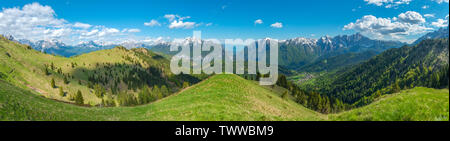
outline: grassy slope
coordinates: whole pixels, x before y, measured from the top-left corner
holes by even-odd
[[[0,120],[322,120],[325,116],[305,108],[289,100],[284,100],[275,94],[266,89],[262,88],[253,82],[246,80],[234,75],[216,75],[177,94],[168,97],[147,105],[133,107],[91,108],[81,107],[54,101],[36,95],[29,91],[18,88],[0,80]]]
[[[283,100],[277,96],[276,91],[282,91],[275,89],[273,93],[268,87],[262,88],[254,82],[248,81],[232,75],[223,75],[215,76],[206,81],[192,87],[185,91],[148,105],[134,107],[92,108],[81,107],[54,101],[38,96],[39,95],[54,99],[65,100],[57,95],[58,89],[50,88],[49,81],[53,76],[56,80],[58,86],[64,86],[65,91],[71,93],[79,89],[83,92],[83,96],[90,103],[98,103],[99,99],[94,96],[85,86],[78,85],[74,79],[69,85],[63,85],[61,75],[42,76],[43,64],[54,62],[55,66],[61,67],[64,73],[75,71],[70,66],[70,62],[77,62],[79,66],[92,70],[97,62],[124,62],[122,58],[116,56],[132,55],[123,50],[113,49],[86,54],[72,58],[67,58],[43,54],[19,44],[0,39],[0,73],[6,74],[6,82],[0,81],[0,120],[316,120],[327,119],[322,115],[311,111],[289,100]],[[448,120],[448,90],[438,90],[423,88],[404,91],[400,94],[389,96],[368,106],[328,117],[334,120]],[[45,93],[37,94],[34,90],[32,93],[27,85],[36,88]],[[75,73],[76,78],[87,79],[83,74]],[[12,56],[7,57],[6,52]],[[15,87],[7,83],[13,83]]]
[[[399,93],[391,95],[387,95],[383,97],[379,100],[369,105],[360,108],[334,115],[329,115],[330,119],[337,120],[341,120],[374,121],[449,121],[449,90],[445,89],[440,90],[420,87],[418,87],[409,90],[405,90]]]
[[[96,97],[93,93],[91,89],[87,88],[88,71],[99,70],[96,64],[111,63],[123,63],[133,65],[122,57],[127,56],[136,59],[142,59],[137,56],[135,52],[144,52],[150,56],[150,59],[145,60],[140,60],[140,62],[144,67],[151,66],[163,67],[168,68],[169,61],[164,59],[161,60],[151,59],[155,54],[142,49],[126,50],[116,48],[103,50],[89,53],[69,58],[41,53],[33,49],[27,49],[26,45],[22,45],[5,39],[4,37],[0,36],[0,73],[6,74],[7,78],[5,78],[8,82],[25,89],[34,89],[40,92],[40,94],[48,98],[64,101],[69,101],[67,96],[63,97],[59,96],[59,92],[57,88],[52,88],[50,85],[51,78],[55,78],[56,86],[63,87],[65,93],[70,94],[74,94],[79,90],[82,92],[85,103],[93,105],[101,103],[101,99]],[[63,84],[63,75],[56,73],[56,69],[51,71],[51,75],[47,76],[44,75],[44,64],[51,65],[49,64],[54,63],[55,67],[61,67],[63,73],[74,75],[74,79],[69,78],[70,84]],[[77,63],[76,67],[72,68],[71,63]],[[84,84],[82,85],[77,84],[79,79]],[[87,70],[86,72],[81,72],[82,69]],[[10,54],[9,58],[6,54]]]

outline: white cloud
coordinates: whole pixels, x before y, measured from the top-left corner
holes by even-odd
[[[86,32],[81,33],[82,36],[87,36],[85,37],[90,36],[97,34],[99,31],[98,29],[93,29],[93,30]]]
[[[121,31],[115,28],[109,28],[102,26],[97,26],[93,29],[87,32],[86,30],[80,31],[79,39],[88,40],[103,40],[115,38],[116,36],[121,35]],[[127,32],[128,32],[129,29],[125,29],[122,31]]]
[[[121,31],[123,32],[134,33],[141,32],[141,30],[140,29],[132,28],[130,29],[126,28]]]
[[[70,34],[72,31],[72,29],[68,28],[60,28],[58,29],[47,29],[44,31],[44,35],[45,34],[47,38],[59,38],[61,37],[70,35]]]
[[[437,21],[436,22],[432,22],[432,25],[436,27],[440,27],[438,28],[443,27],[447,27],[449,24],[449,15],[448,15],[444,18],[446,19],[437,19]]]
[[[449,0],[432,0],[435,1],[439,4],[444,3],[449,3]]]
[[[424,5],[423,7],[422,5],[422,9],[428,9],[430,7],[428,5]]]
[[[42,38],[46,38],[50,37],[57,38],[61,38],[57,35],[65,35],[68,33],[61,33],[71,31],[66,28],[70,28],[65,24],[68,22],[63,19],[58,19],[54,16],[56,15],[54,11],[51,7],[47,6],[43,6],[38,3],[31,3],[33,4],[28,4],[22,7],[8,8],[3,8],[0,14],[0,34],[9,34],[13,35],[17,38],[28,38],[32,40],[36,40]]]
[[[277,28],[282,28],[283,27],[282,23],[278,22],[275,23],[270,25],[272,26],[270,27]]]
[[[124,29],[121,33],[119,29],[101,26],[94,26],[87,23],[76,22],[74,23],[70,23],[63,19],[57,17],[55,11],[49,6],[45,6],[38,3],[30,3],[32,4],[27,4],[22,7],[4,8],[0,11],[0,34],[9,34],[18,39],[27,39],[32,41],[57,39],[66,43],[71,44],[79,42],[81,39],[98,40],[112,40],[120,36],[125,36],[140,31],[139,29]]]
[[[76,22],[73,26],[77,28],[81,28],[86,29],[91,27],[92,25],[84,23]]]
[[[145,26],[151,26],[149,27],[157,26],[161,26],[161,24],[156,20],[153,19],[149,22],[144,23]]]
[[[186,16],[184,17],[174,14],[167,14],[163,16],[170,22],[170,23],[168,27],[171,29],[190,29],[199,26],[203,25],[208,26],[212,25],[212,23],[204,24],[205,23],[200,23],[192,22],[185,21],[183,20],[191,18],[190,16]]]
[[[254,21],[255,26],[257,24],[262,24],[264,22],[260,19],[258,19]]]
[[[424,14],[424,17],[429,18],[431,18],[435,17],[435,14]]]
[[[165,16],[163,17],[167,19],[171,22],[175,20],[179,20],[181,21],[187,19],[191,18],[190,17],[190,16],[181,17],[181,16],[174,14],[165,14],[167,15],[163,15]]]
[[[195,23],[196,22],[184,22],[180,20],[175,20],[171,22],[169,26],[170,29],[179,28],[189,29],[194,27]]]
[[[408,35],[413,35],[423,33],[432,30],[432,28],[425,27],[424,24],[425,21],[422,16],[416,14],[416,12],[408,12],[402,13],[397,17],[389,18],[379,18],[372,15],[367,15],[353,23],[353,22],[348,24],[344,26],[343,30],[353,30],[371,35],[375,36],[377,38],[386,38],[386,37],[398,39]]]
[[[207,27],[212,25],[212,23],[208,23],[204,26],[208,26]]]
[[[400,5],[404,4],[408,5],[412,0],[363,0],[369,4],[372,4],[378,6],[383,6],[384,4],[385,8],[389,8],[396,7]]]
[[[171,21],[175,20],[176,16],[177,15],[171,14],[167,14],[163,17],[169,20],[170,21]]]
[[[425,21],[425,20],[422,16],[422,15],[416,12],[412,11],[407,11],[407,12],[399,14],[397,19],[401,22],[409,23],[411,24],[415,24],[424,23]]]

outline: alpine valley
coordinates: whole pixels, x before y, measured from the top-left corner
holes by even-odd
[[[175,53],[169,51],[170,42],[161,40],[149,41],[129,41],[116,44],[92,41],[69,45],[57,40],[46,40],[32,41],[25,39],[16,39],[11,35],[0,36],[0,120],[235,120],[315,120],[385,120],[400,121],[408,120],[449,121],[449,70],[449,44],[447,27],[428,33],[411,44],[395,41],[373,40],[358,33],[351,35],[327,36],[316,39],[296,38],[279,41],[279,77],[276,85],[268,86],[258,85],[258,80],[265,75],[236,74],[194,75],[184,74],[174,75],[170,70],[170,58]],[[203,42],[192,38],[186,38],[185,43]]]

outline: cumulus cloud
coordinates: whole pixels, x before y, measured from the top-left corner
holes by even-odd
[[[174,14],[167,14],[163,16],[170,22],[170,23],[168,27],[171,29],[190,29],[195,27],[198,26],[205,25],[202,23],[196,24],[196,22],[188,22],[183,20],[191,18],[189,17],[191,16],[186,16],[184,17]],[[209,23],[205,26],[209,26],[213,24],[212,23]]]
[[[282,23],[278,22],[275,23],[270,25],[272,26],[270,27],[277,28],[282,28],[283,27]]]
[[[194,27],[195,23],[196,22],[184,22],[180,20],[175,20],[171,22],[169,26],[170,29],[179,28],[189,29]]]
[[[399,15],[398,16],[398,20],[401,22],[407,23],[414,24],[424,23],[425,21],[425,20],[422,16],[422,15],[416,12],[412,11],[407,11],[406,13],[402,13]]]
[[[446,19],[437,19],[437,21],[436,22],[432,22],[432,25],[436,27],[440,27],[438,28],[443,27],[447,27],[449,24],[449,15],[448,15],[444,18]]]
[[[435,14],[424,14],[424,17],[429,18],[431,18],[435,17]]]
[[[175,19],[177,16],[173,14],[167,14],[163,16],[165,17],[164,18],[168,19],[170,21],[176,20]]]
[[[102,26],[96,26],[95,29],[93,29],[89,31],[85,32],[86,31],[81,31],[80,34],[81,36],[78,38],[83,39],[91,39],[104,38],[106,36],[111,36],[116,35],[121,32],[118,29],[114,28],[109,28]]]
[[[262,24],[264,22],[260,19],[258,19],[254,21],[255,26],[257,24]]]
[[[384,6],[385,8],[389,8],[396,7],[403,4],[408,4],[413,0],[363,0],[369,4],[372,4],[378,6]]]
[[[171,22],[175,20],[182,20],[180,21],[187,19],[191,18],[192,17],[188,16],[183,17],[176,14],[168,14],[164,15],[164,17],[165,18]]]
[[[144,23],[145,26],[151,26],[149,27],[157,26],[161,26],[161,24],[156,20],[153,19],[149,22]]]
[[[423,33],[432,30],[432,28],[425,27],[424,24],[425,20],[423,18],[420,14],[411,11],[411,12],[402,13],[397,17],[390,18],[386,18],[376,17],[372,15],[367,15],[357,20],[344,26],[343,30],[353,30],[364,33],[368,34],[373,35],[377,38],[386,38],[384,37],[396,38],[398,39],[408,35],[413,35]]]
[[[123,32],[134,33],[141,32],[141,30],[140,29],[132,28],[130,29],[126,28],[121,31]]]
[[[43,6],[37,3],[34,3],[25,5],[21,8],[4,8],[0,13],[0,30],[1,34],[11,34],[19,38],[29,38],[34,39],[47,37],[58,37],[58,35],[67,35],[64,32],[70,31],[66,24],[68,22],[63,19],[59,19],[55,18],[55,12],[51,7],[47,6]]]
[[[81,35],[86,37],[95,35],[100,31],[97,29],[93,29],[93,30],[86,32],[81,33]]]
[[[423,7],[422,5],[422,9],[428,9],[430,7],[428,5],[424,5]]]
[[[92,25],[84,23],[76,22],[73,26],[73,27],[86,29],[91,27]]]
[[[97,40],[102,40],[112,39],[118,36],[123,36],[140,31],[139,29],[127,29],[122,33],[119,29],[101,26],[95,26],[85,23],[78,22],[72,23],[60,18],[57,18],[55,11],[49,6],[45,6],[38,3],[30,3],[32,4],[27,4],[22,7],[4,8],[0,12],[0,34],[5,34],[12,35],[18,39],[27,39],[32,41],[57,39],[67,43],[75,43],[82,39]]]

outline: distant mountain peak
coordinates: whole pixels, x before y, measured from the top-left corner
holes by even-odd
[[[447,25],[447,28],[441,28],[435,31],[431,32],[430,32],[419,38],[414,42],[411,44],[415,45],[419,43],[424,40],[428,39],[432,39],[447,38],[449,37],[449,28]]]
[[[281,43],[292,44],[307,45],[311,45],[309,46],[316,45],[317,41],[317,39],[313,39],[301,37],[299,37],[295,38],[286,40],[280,41]]]

